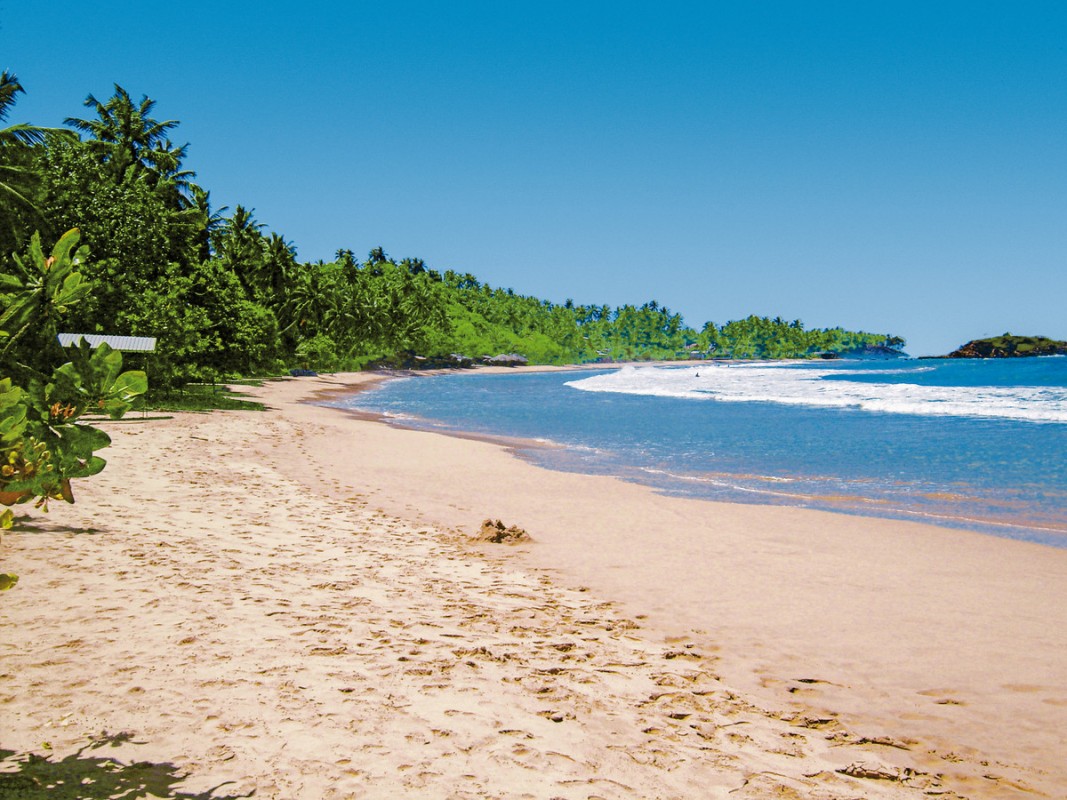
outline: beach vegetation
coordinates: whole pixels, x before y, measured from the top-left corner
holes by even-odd
[[[122,417],[148,388],[144,371],[122,371],[123,356],[104,343],[94,349],[85,341],[63,350],[56,337],[58,323],[89,296],[90,286],[81,270],[88,254],[77,229],[62,235],[46,257],[39,232],[33,234],[25,254],[14,256],[0,276],[0,489],[0,504],[8,507],[33,501],[46,512],[50,500],[75,501],[70,481],[99,473],[107,463],[96,453],[111,444],[109,436],[83,419]],[[14,517],[9,507],[0,516],[0,527],[9,528]],[[5,575],[0,583],[8,588],[13,584],[12,575]]]
[[[657,301],[617,306],[550,301],[485,283],[467,271],[437,270],[416,255],[395,259],[377,245],[361,261],[353,248],[340,247],[331,261],[301,261],[296,245],[258,219],[252,206],[216,207],[187,164],[189,145],[172,141],[181,123],[157,116],[155,100],[115,84],[110,98],[86,97],[87,117],[68,117],[63,130],[8,122],[23,87],[11,72],[0,79],[0,160],[0,380],[0,493],[12,502],[73,500],[69,481],[99,472],[105,462],[96,453],[109,443],[106,433],[84,423],[94,415],[119,416],[149,391],[144,371],[122,371],[122,356],[105,348],[61,350],[55,337],[60,325],[80,333],[156,337],[158,345],[151,359],[153,406],[161,408],[249,407],[243,399],[216,390],[218,385],[245,376],[281,374],[293,368],[320,371],[353,370],[372,364],[466,365],[502,354],[518,354],[508,363],[558,364],[606,361],[708,358],[798,358],[904,344],[900,337],[834,329],[806,330],[801,322],[755,316],[694,330],[679,314]]]
[[[92,291],[66,310],[66,325],[80,332],[157,337],[158,345],[152,359],[152,393],[158,398],[170,397],[186,383],[221,383],[241,376],[279,374],[293,368],[320,371],[352,370],[373,363],[416,364],[472,363],[503,353],[517,353],[536,364],[705,358],[803,358],[904,341],[889,335],[847,331],[840,328],[806,330],[801,322],[756,316],[692,329],[680,315],[656,300],[613,307],[567,301],[558,303],[487,284],[465,270],[437,269],[415,255],[395,259],[377,245],[361,260],[352,247],[338,247],[333,260],[302,261],[295,244],[260,220],[250,204],[217,208],[188,165],[189,144],[175,144],[180,122],[158,115],[156,101],[144,94],[138,99],[118,83],[109,98],[86,97],[87,117],[67,117],[65,132],[21,130],[0,153],[13,170],[0,174],[0,180],[10,179],[26,202],[0,205],[8,235],[0,243],[19,246],[0,252],[0,260],[29,243],[35,230],[51,241],[77,227],[94,257],[78,267]],[[43,347],[50,331],[30,326]],[[10,98],[0,112],[11,111]]]
[[[0,254],[6,255],[22,248],[33,230],[47,221],[38,204],[39,173],[34,164],[35,153],[39,152],[47,139],[73,138],[70,131],[37,126],[27,123],[16,123],[0,128]],[[4,124],[13,111],[19,95],[26,92],[17,77],[7,70],[0,73],[0,125]]]
[[[154,411],[171,412],[198,412],[218,410],[260,411],[266,409],[263,404],[249,398],[241,392],[234,389],[232,384],[209,384],[189,383],[171,389],[164,393],[157,393],[147,405]]]

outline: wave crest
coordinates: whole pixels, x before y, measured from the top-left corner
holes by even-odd
[[[949,416],[1006,419],[1032,422],[1067,423],[1067,390],[1059,387],[933,386],[910,383],[889,383],[849,381],[840,369],[798,368],[794,365],[739,364],[708,364],[697,367],[673,368],[627,366],[614,372],[568,382],[567,386],[580,390],[727,402],[762,402],[830,408],[852,408],[875,412],[929,416]],[[900,374],[909,370],[892,369],[864,371],[863,375]]]

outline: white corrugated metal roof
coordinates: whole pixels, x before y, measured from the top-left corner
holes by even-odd
[[[153,337],[142,337],[90,334],[72,333],[58,333],[57,337],[62,347],[67,347],[73,344],[78,344],[84,339],[93,349],[104,343],[115,350],[130,352],[155,352],[157,339]]]

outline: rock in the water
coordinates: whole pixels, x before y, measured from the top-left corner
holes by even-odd
[[[948,355],[947,358],[1001,358],[1067,354],[1067,342],[1054,340],[1039,336],[1017,336],[1006,333],[1002,336],[970,341]]]

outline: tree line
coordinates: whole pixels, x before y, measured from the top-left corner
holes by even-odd
[[[0,273],[13,273],[13,255],[26,252],[36,232],[48,247],[74,228],[91,255],[78,266],[91,292],[65,311],[64,324],[71,331],[157,337],[159,350],[152,363],[153,384],[164,389],[181,383],[280,372],[297,366],[317,370],[357,369],[371,362],[403,363],[415,355],[446,361],[455,353],[472,358],[506,352],[519,353],[534,363],[672,359],[693,354],[742,358],[789,358],[847,352],[867,346],[903,346],[900,337],[835,329],[806,330],[801,322],[756,317],[693,329],[676,313],[655,301],[617,307],[550,302],[484,283],[471,274],[430,268],[421,258],[391,258],[380,246],[359,259],[351,249],[340,248],[332,261],[301,262],[294,244],[256,219],[249,206],[216,207],[187,164],[188,144],[175,144],[178,120],[156,118],[155,101],[115,85],[113,95],[101,101],[91,94],[84,100],[84,116],[66,118],[65,128],[42,128],[19,122],[0,129]],[[7,124],[23,87],[12,73],[0,73],[0,125]],[[0,293],[0,303],[10,305],[11,295]]]

